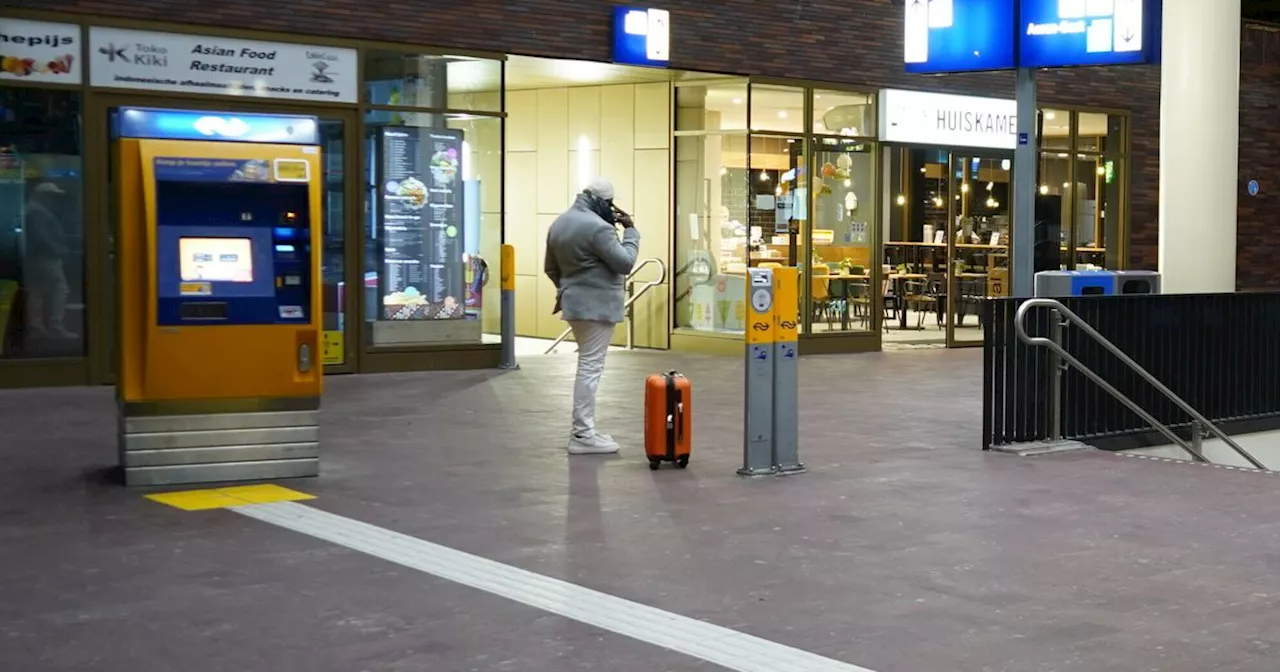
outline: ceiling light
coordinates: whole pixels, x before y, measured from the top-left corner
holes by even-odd
[[[1103,166],[1098,166],[1096,170],[1097,175],[1105,175],[1106,173],[1106,168]]]
[[[1048,185],[1041,185],[1039,188],[1039,193],[1042,195],[1046,195],[1049,193],[1049,189]]]
[[[1011,166],[1011,161],[1008,159],[1003,159],[1001,162],[1001,166],[1002,170],[1006,171],[1010,170]]]
[[[770,176],[763,170],[761,170],[759,179],[763,182],[770,181]]]
[[[966,194],[969,190],[969,184],[964,182],[961,186],[961,192]]]
[[[1056,113],[1052,111],[1047,111],[1044,115],[1045,119],[1051,121],[1056,118]]]
[[[742,98],[738,98],[734,97],[732,101],[733,104],[738,105],[742,103]]]
[[[901,206],[906,204],[906,200],[905,196],[900,194],[901,195],[898,195],[896,200],[897,204]]]
[[[779,110],[778,113],[778,117],[784,119],[788,117],[788,114],[786,110]]]

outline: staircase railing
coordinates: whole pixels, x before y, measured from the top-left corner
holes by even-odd
[[[1265,466],[1219,428],[1081,318],[1060,302],[1052,299],[1036,298],[1022,302],[1016,313],[1014,324],[1019,339],[1029,346],[1047,348],[1056,357],[1051,366],[1052,376],[1049,401],[1049,441],[1062,441],[1062,376],[1065,366],[1072,366],[1095,384],[1127,407],[1170,441],[1177,445],[1199,462],[1208,462],[1202,452],[1202,441],[1206,432],[1216,437],[1256,468],[1266,470]],[[1063,346],[1063,328],[1074,326],[1101,346],[1193,419],[1191,441],[1184,440],[1174,431],[1068,352]],[[1028,312],[1037,307],[1050,308],[1050,337],[1032,337],[1026,332],[1025,323]]]
[[[634,304],[649,290],[665,283],[667,276],[667,267],[664,261],[658,258],[646,258],[638,262],[625,280],[625,289],[627,298],[624,304],[626,331],[625,347],[629,350],[634,350]],[[659,269],[658,278],[641,282],[636,282],[635,278],[643,269],[652,264],[656,264]],[[544,354],[550,354],[572,334],[572,328],[566,328],[553,342]]]

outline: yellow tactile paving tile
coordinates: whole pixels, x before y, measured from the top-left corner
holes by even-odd
[[[290,501],[302,501],[316,499],[313,495],[271,484],[262,484],[210,489],[160,493],[145,495],[147,499],[186,511],[197,511]]]

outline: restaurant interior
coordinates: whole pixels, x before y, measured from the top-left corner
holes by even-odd
[[[980,299],[1007,295],[1013,151],[876,143],[876,95],[726,80],[676,85],[676,328],[715,333],[741,333],[745,316],[740,279],[750,267],[798,266],[801,271],[803,333],[813,337],[870,336],[885,349],[960,346],[981,344]],[[1040,115],[1036,242],[1037,270],[1115,268],[1121,249],[1124,114],[1046,109]]]

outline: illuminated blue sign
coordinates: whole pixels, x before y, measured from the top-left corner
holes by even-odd
[[[905,25],[904,58],[907,73],[934,73],[1000,70],[1015,68],[1015,0],[905,0]]]
[[[1154,63],[1158,61],[1160,38],[1160,0],[1020,0],[1019,45],[1019,66],[1036,68]]]
[[[615,7],[613,18],[613,62],[621,64],[655,67],[667,67],[670,59],[670,14],[667,10],[624,7]]]
[[[115,114],[113,133],[115,137],[151,139],[195,140],[310,145],[319,144],[318,122],[315,117],[260,114],[239,114],[185,110],[172,110],[137,108],[122,108]]]

